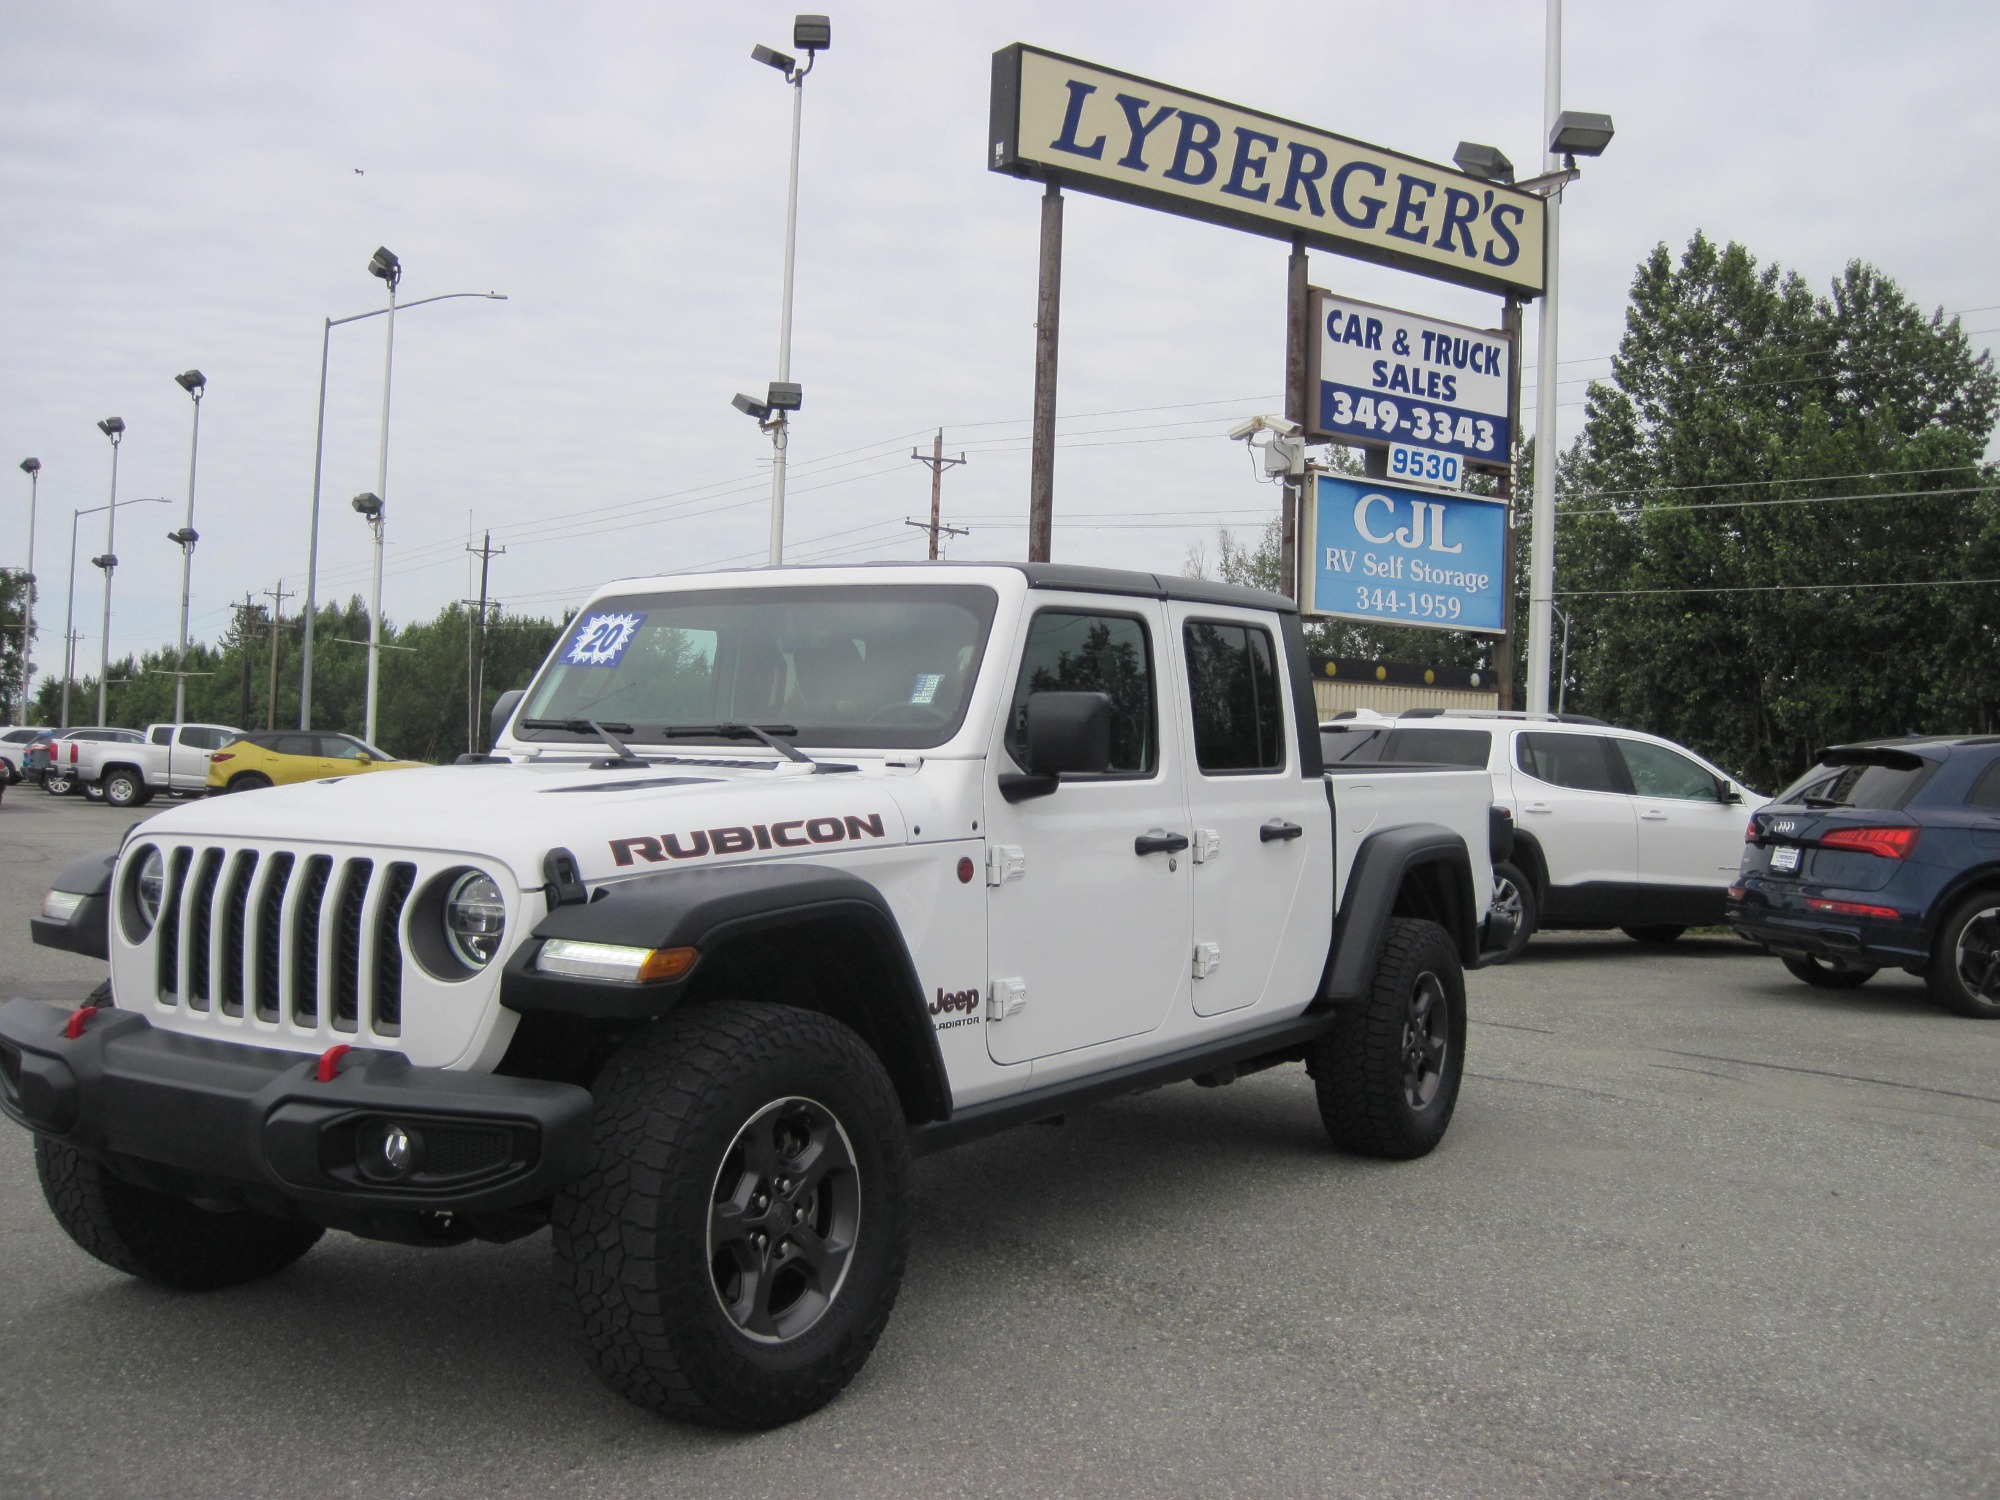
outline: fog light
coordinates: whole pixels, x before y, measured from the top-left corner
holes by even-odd
[[[44,918],[67,922],[88,899],[85,894],[51,889],[45,895],[41,909]]]
[[[659,949],[555,938],[546,940],[534,963],[539,971],[575,977],[634,983],[654,982],[682,977],[693,967],[699,952],[691,947]]]
[[[364,1176],[376,1181],[391,1182],[406,1179],[418,1168],[421,1156],[421,1136],[393,1121],[376,1121],[364,1126],[356,1138],[357,1167]]]

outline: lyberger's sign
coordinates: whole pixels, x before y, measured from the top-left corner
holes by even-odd
[[[1495,292],[1537,295],[1543,286],[1545,204],[1530,194],[1295,123],[1017,43],[993,55],[989,169],[1061,183],[1075,189],[1288,240],[1295,236],[1324,249]]]

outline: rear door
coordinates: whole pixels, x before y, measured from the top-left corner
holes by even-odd
[[[1011,703],[990,744],[986,770],[989,1004],[985,1036],[993,1061],[1016,1064],[1155,1030],[1188,991],[1191,881],[1182,740],[1160,731],[1180,702],[1162,666],[1173,659],[1164,642],[1165,608],[1158,600],[1104,601],[1048,595],[1026,624]],[[1113,700],[1112,769],[1103,775],[1065,775],[1054,793],[1009,803],[998,788],[1000,774],[1023,769],[1026,701],[1035,691],[1098,691]]]
[[[1512,779],[1519,830],[1534,837],[1547,862],[1549,887],[1543,919],[1616,922],[1625,918],[1637,881],[1637,821],[1623,766],[1607,734],[1525,729],[1515,732]]]
[[[1324,782],[1303,777],[1291,740],[1296,724],[1282,649],[1268,614],[1202,604],[1173,603],[1169,615],[1186,706],[1178,724],[1187,758],[1193,865],[1192,1007],[1199,1015],[1216,1015],[1266,1003],[1301,1002],[1312,993],[1333,901],[1332,853],[1324,833],[1328,812]],[[1317,952],[1297,939],[1307,932],[1322,939]]]

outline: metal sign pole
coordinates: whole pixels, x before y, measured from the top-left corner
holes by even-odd
[[[1511,345],[1508,401],[1509,447],[1506,466],[1498,478],[1496,492],[1507,500],[1509,522],[1507,546],[1502,560],[1504,626],[1495,665],[1500,710],[1514,709],[1516,632],[1514,537],[1517,519],[1514,504],[1514,478],[1520,419],[1520,359],[1522,315],[1520,300],[1510,295],[1504,299],[1503,328]]]
[[[1308,386],[1311,307],[1307,258],[1303,241],[1294,238],[1287,264],[1287,326],[1285,414],[1303,433],[1308,423],[1310,392]],[[1304,475],[1288,475],[1284,481],[1281,520],[1281,568],[1280,591],[1295,600],[1299,598],[1299,517],[1306,500]]]
[[[1060,308],[1063,206],[1059,184],[1049,180],[1042,202],[1036,330],[1036,350],[1029,530],[1029,562],[1047,562],[1051,556],[1053,473]]]

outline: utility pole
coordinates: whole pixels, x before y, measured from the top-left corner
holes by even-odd
[[[947,468],[968,463],[964,453],[955,458],[946,458],[943,452],[941,427],[935,434],[932,455],[922,455],[913,446],[911,459],[930,467],[932,480],[931,489],[930,521],[926,528],[921,522],[907,522],[930,532],[928,560],[939,560],[939,535],[942,530],[956,536],[968,534],[964,529],[943,527],[940,522],[942,472]]]
[[[247,592],[241,604],[232,606],[237,612],[236,632],[240,659],[240,701],[238,719],[240,725],[249,725],[250,718],[250,629],[256,607],[251,594]]]
[[[274,601],[271,617],[269,680],[266,729],[275,729],[275,724],[280,648],[280,632],[283,599],[294,596],[296,591],[284,591],[281,579],[276,588],[262,592]]]
[[[465,551],[480,557],[480,579],[479,596],[476,602],[477,624],[468,621],[468,698],[467,748],[469,754],[481,754],[485,747],[480,725],[488,600],[488,578],[491,557],[506,554],[506,547],[492,547],[490,529],[482,535],[482,545],[478,548],[467,546]],[[475,648],[473,629],[477,632]]]

